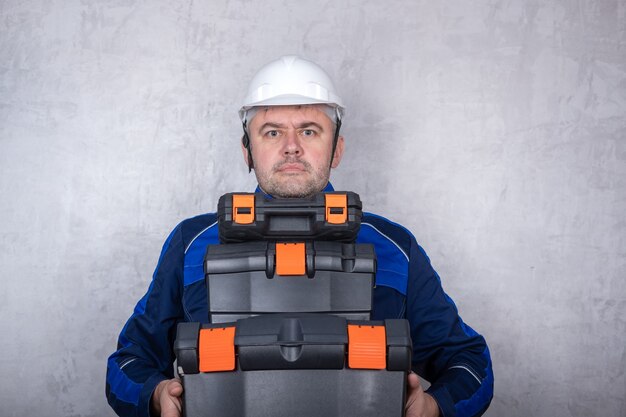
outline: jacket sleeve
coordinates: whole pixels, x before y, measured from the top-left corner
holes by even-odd
[[[119,336],[117,350],[108,358],[106,381],[106,395],[109,403],[119,416],[140,416],[145,417],[150,415],[150,401],[152,393],[158,383],[165,379],[173,378],[173,364],[174,356],[172,348],[177,324],[184,316],[181,299],[182,287],[182,274],[184,251],[180,224],[170,235],[164,245],[148,291],[138,303]]]
[[[466,417],[482,415],[489,405],[493,395],[494,380],[490,355],[485,339],[462,321],[455,305],[443,290],[439,277],[433,268],[426,254],[413,237],[411,239],[409,270],[409,278],[407,290],[407,317],[410,322],[413,345],[413,362],[415,371],[431,383],[426,392],[432,395],[436,400],[444,417]]]

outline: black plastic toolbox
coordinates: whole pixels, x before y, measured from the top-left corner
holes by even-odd
[[[205,277],[208,296],[209,320],[214,323],[227,322],[254,315],[270,313],[331,313],[354,319],[369,319],[372,306],[372,290],[375,278],[376,260],[373,245],[325,241],[287,242],[254,241],[234,244],[208,245],[205,257]]]
[[[363,321],[352,321],[332,315],[303,315],[275,314],[239,320],[235,323],[214,324],[184,323],[179,324],[175,346],[178,370],[184,384],[183,411],[185,417],[320,417],[400,417],[404,415],[406,376],[411,364],[411,344],[407,320]]]
[[[223,195],[218,201],[218,224],[220,242],[231,243],[255,240],[327,240],[348,242],[354,240],[359,230],[362,213],[362,205],[358,194],[351,192],[319,192],[308,198],[286,199],[275,199],[261,193],[231,193]]]

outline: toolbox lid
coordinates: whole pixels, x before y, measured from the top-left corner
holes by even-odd
[[[304,268],[302,275],[314,276],[316,271],[333,271],[351,273],[376,273],[376,257],[373,245],[335,242],[327,241],[314,241],[305,243],[303,248]],[[251,271],[266,271],[268,277],[272,277],[276,271],[276,246],[282,243],[263,241],[252,241],[234,244],[222,245],[208,245],[204,261],[204,269],[206,274],[220,274]]]

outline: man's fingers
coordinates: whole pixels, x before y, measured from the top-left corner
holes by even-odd
[[[182,413],[182,396],[183,388],[179,379],[172,379],[170,380],[162,381],[160,385],[163,384],[162,388],[157,387],[157,391],[155,392],[157,395],[158,408],[155,409],[155,412],[160,414],[161,417],[181,417]]]
[[[180,397],[182,395],[183,389],[182,385],[179,379],[172,379],[168,384],[167,390],[170,396]]]
[[[180,405],[181,404],[177,404],[171,403],[173,404],[163,405],[161,413],[161,417],[181,417],[182,415],[182,409]]]
[[[410,390],[413,390],[421,388],[420,380],[419,379],[418,375],[413,372],[409,372],[407,380],[408,386]]]

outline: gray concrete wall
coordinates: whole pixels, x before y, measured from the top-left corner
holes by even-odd
[[[496,394],[488,416],[626,416],[626,6],[622,0],[471,1],[285,1],[1,0],[0,5],[0,365],[0,416],[112,416],[104,397],[105,361],[114,348],[117,334],[148,285],[163,239],[182,218],[214,209],[221,192],[252,189],[255,183],[244,167],[238,147],[240,128],[236,114],[247,80],[260,65],[284,53],[297,53],[318,61],[334,76],[347,104],[345,160],[333,176],[336,188],[359,191],[367,208],[407,225],[426,249],[465,320],[487,336],[494,360]]]

